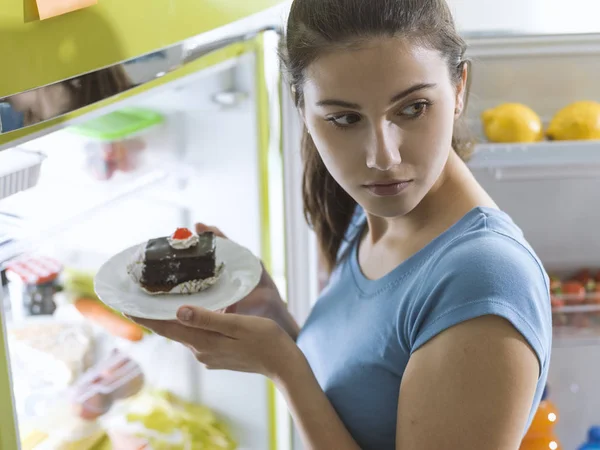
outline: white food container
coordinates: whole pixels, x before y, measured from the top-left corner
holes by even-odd
[[[17,193],[35,186],[39,180],[41,165],[46,156],[41,153],[17,148],[0,151],[0,200]]]

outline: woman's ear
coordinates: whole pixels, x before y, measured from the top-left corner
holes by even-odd
[[[455,114],[455,118],[457,118],[461,115],[465,108],[466,98],[468,94],[469,76],[469,64],[466,60],[462,65],[461,77],[457,87]]]

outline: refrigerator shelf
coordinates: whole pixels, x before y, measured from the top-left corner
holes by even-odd
[[[534,143],[517,143],[511,144],[483,143],[476,145],[475,151],[469,165],[473,169],[493,169],[556,168],[563,170],[567,167],[582,167],[588,169],[594,165],[596,170],[600,174],[600,141],[591,140],[589,141],[546,141]]]
[[[566,304],[562,306],[553,307],[552,312],[553,328],[554,346],[563,348],[566,347],[587,346],[600,345],[600,304]]]
[[[14,227],[10,233],[3,237],[0,247],[0,267],[9,260],[36,247],[40,243],[66,230],[80,219],[84,219],[101,209],[167,179],[170,173],[166,170],[150,167],[139,173],[131,174],[121,174],[108,182],[99,182],[89,179],[79,178],[55,183],[21,192],[0,202],[0,217],[10,217],[18,221],[18,227]]]

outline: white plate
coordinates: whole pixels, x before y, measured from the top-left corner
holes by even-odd
[[[120,312],[134,317],[159,320],[175,320],[178,309],[185,305],[201,307],[213,311],[228,307],[247,296],[257,285],[261,277],[262,267],[259,260],[247,249],[229,240],[216,237],[216,256],[217,264],[225,263],[224,269],[216,284],[201,292],[189,295],[180,294],[150,295],[146,293],[130,277],[127,272],[127,266],[134,257],[139,245],[129,248],[114,256],[101,267],[95,278],[95,289],[98,296],[106,305]]]

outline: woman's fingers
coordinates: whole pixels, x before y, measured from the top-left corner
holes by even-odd
[[[156,334],[181,343],[186,343],[193,340],[195,329],[187,328],[177,321],[167,321],[143,319],[131,317],[131,320],[151,330]]]
[[[187,346],[201,352],[206,351],[214,351],[219,349],[223,341],[230,339],[216,332],[195,328],[188,325],[183,325],[177,321],[159,321],[143,319],[132,319],[141,325],[153,331],[159,335]]]
[[[196,307],[186,306],[179,309],[177,316],[181,323],[187,327],[196,328],[221,334],[231,338],[239,338],[242,328],[243,316],[231,314],[223,314]]]
[[[216,227],[207,225],[202,223],[198,223],[195,225],[196,233],[200,234],[204,232],[212,232],[217,236],[227,239],[223,232]]]

